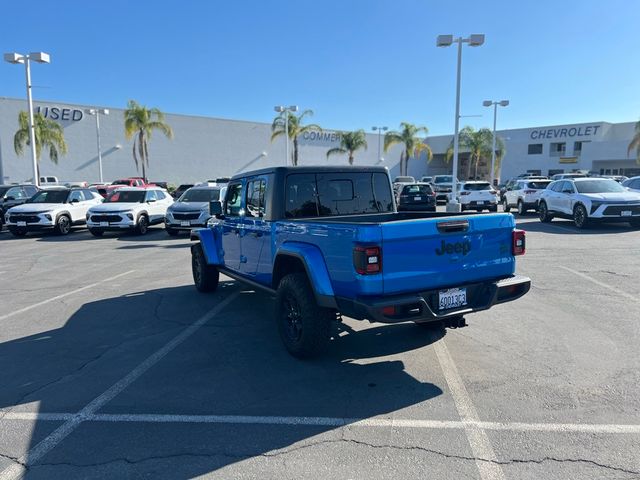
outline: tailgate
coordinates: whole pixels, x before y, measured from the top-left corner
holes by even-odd
[[[487,215],[470,215],[388,222],[382,224],[382,261],[383,287],[385,295],[409,292],[416,292],[505,277],[513,274],[515,270],[515,261],[512,255],[512,232],[515,226],[515,220],[511,214],[491,214]]]

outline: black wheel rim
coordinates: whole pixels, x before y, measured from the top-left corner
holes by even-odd
[[[574,219],[577,226],[581,227],[584,223],[585,218],[585,214],[582,208],[578,207],[575,211],[574,215]]]
[[[70,226],[69,221],[67,217],[63,216],[58,221],[59,229],[62,234],[65,234],[69,232]]]
[[[283,313],[285,325],[285,334],[289,340],[295,343],[299,342],[302,336],[302,332],[303,328],[302,323],[302,317],[299,305],[295,298],[289,295],[284,298],[284,309]]]

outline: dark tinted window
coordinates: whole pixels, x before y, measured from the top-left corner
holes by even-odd
[[[537,189],[542,190],[540,189],[545,189],[550,182],[548,181],[530,181],[532,182],[528,182],[527,187],[531,189]]]
[[[157,190],[155,193],[158,200],[162,200],[166,198],[166,195],[161,190]]]
[[[434,183],[452,183],[452,176],[437,176],[435,177],[434,178]]]
[[[557,181],[552,183],[547,187],[547,188],[552,191],[557,192],[561,191],[559,189],[562,182]]]
[[[118,190],[111,194],[104,202],[117,203],[140,203],[144,201],[146,192],[142,191]]]
[[[292,174],[287,177],[286,188],[286,217],[293,218],[364,213],[376,213],[393,211],[393,200],[388,176],[382,173],[329,173],[325,174]]]
[[[0,197],[5,195],[8,190],[13,187],[7,186],[0,186]]]
[[[402,191],[402,195],[430,195],[433,191],[431,186],[427,185],[406,185]]]
[[[464,184],[464,190],[471,191],[478,191],[491,190],[490,184],[488,183],[467,183],[469,184]]]
[[[29,203],[65,203],[67,199],[69,192],[68,190],[44,190],[41,191],[29,200]]]
[[[90,190],[86,189],[87,190],[82,190],[85,200],[93,200],[94,198],[93,194]]]
[[[528,154],[542,154],[543,150],[543,144],[529,144],[528,147]]]
[[[179,198],[178,202],[203,202],[216,201],[220,199],[220,189],[199,189],[189,189]]]

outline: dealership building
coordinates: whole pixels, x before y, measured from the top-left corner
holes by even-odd
[[[149,144],[149,163],[148,176],[150,181],[165,181],[175,184],[196,182],[269,166],[286,164],[285,142],[283,136],[271,142],[271,124],[265,123],[166,113],[165,120],[173,129],[174,139],[167,139],[159,132],[154,133]],[[506,145],[506,154],[502,163],[501,178],[506,179],[525,172],[548,174],[584,170],[607,174],[640,175],[640,166],[635,163],[635,152],[627,157],[627,147],[634,133],[634,122],[623,123],[591,122],[573,125],[548,126],[497,131]],[[108,108],[109,115],[100,115],[100,138],[104,179],[110,181],[119,178],[138,175],[132,153],[133,140],[124,138],[124,109],[92,105],[77,105],[34,100],[34,108],[48,118],[60,123],[64,130],[69,153],[60,157],[58,164],[51,162],[44,150],[40,162],[40,174],[57,176],[61,181],[80,181],[97,182],[99,178],[96,117],[87,113],[89,109]],[[5,183],[29,181],[33,177],[29,148],[20,157],[14,152],[13,137],[18,127],[18,113],[27,108],[25,99],[0,98],[0,179]],[[347,164],[347,155],[326,156],[326,151],[340,145],[339,131],[308,132],[298,137],[300,165]],[[445,153],[451,142],[452,135],[427,137],[434,154],[433,160],[428,165],[425,158],[410,159],[407,173],[416,177],[450,173],[451,165],[445,161]],[[355,165],[383,165],[388,167],[392,176],[400,175],[399,163],[402,147],[394,146],[387,153],[379,152],[379,137],[376,132],[367,133],[368,149],[356,152]],[[468,178],[468,154],[462,150],[460,155],[459,178]],[[488,177],[489,161],[483,159],[478,166],[478,176]],[[475,175],[475,168],[470,168],[471,175]]]

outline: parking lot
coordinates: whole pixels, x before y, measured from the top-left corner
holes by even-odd
[[[467,317],[468,328],[445,330],[408,324],[381,325],[344,318],[325,358],[306,362],[292,359],[281,345],[272,317],[272,299],[227,279],[214,295],[199,294],[192,285],[188,236],[170,237],[156,226],[145,237],[107,235],[95,239],[84,228],[64,238],[46,234],[15,238],[5,231],[0,234],[0,279],[0,478],[69,479],[84,478],[271,478],[374,479],[397,478],[546,479],[640,479],[640,232],[625,225],[605,225],[581,231],[561,219],[544,225],[531,215],[517,220],[527,234],[527,255],[518,258],[518,272],[532,278],[532,290],[522,299]]]

